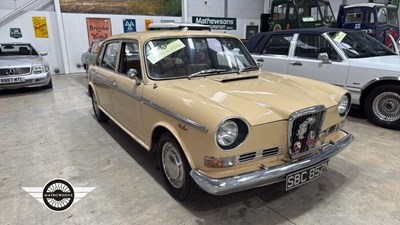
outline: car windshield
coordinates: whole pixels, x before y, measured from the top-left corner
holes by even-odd
[[[332,32],[328,33],[337,46],[344,51],[348,58],[361,58],[381,56],[391,55],[395,55],[395,53],[377,40],[362,32],[351,32],[340,31],[336,32]]]
[[[298,12],[303,22],[314,22],[319,21],[334,22],[335,20],[329,1],[325,0],[317,0],[313,1],[297,0],[299,1],[295,1]]]
[[[245,49],[244,45],[239,40],[232,38],[208,37],[195,37],[191,38],[176,38],[153,40],[148,42],[145,47],[146,61],[150,77],[154,79],[163,79],[190,78],[194,76],[203,76],[216,74],[238,72],[252,70],[258,70],[257,66]]]
[[[0,44],[0,56],[16,56],[29,55],[33,55],[37,56],[38,54],[32,47],[30,44]]]

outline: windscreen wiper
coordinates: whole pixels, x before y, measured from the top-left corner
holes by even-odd
[[[247,67],[246,67],[240,70],[240,72],[245,72],[250,71],[257,70],[260,68],[257,66],[249,66]]]
[[[188,79],[192,79],[190,78],[195,77],[201,75],[210,74],[215,73],[226,72],[229,70],[223,69],[205,69],[207,70],[202,70],[189,75],[188,78]]]

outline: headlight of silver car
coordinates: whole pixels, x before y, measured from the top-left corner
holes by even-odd
[[[231,118],[222,122],[219,126],[216,133],[216,141],[219,147],[224,150],[228,150],[232,149],[236,147],[242,143],[246,137],[249,129],[247,124],[242,120],[237,118]]]
[[[349,93],[345,93],[341,98],[338,105],[338,111],[341,116],[345,116],[348,112],[350,110],[351,102],[351,97]]]
[[[33,73],[41,73],[48,72],[49,70],[48,66],[46,65],[34,65],[32,69],[33,69]]]

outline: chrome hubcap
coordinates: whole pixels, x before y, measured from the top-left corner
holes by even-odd
[[[400,119],[400,95],[394,92],[383,92],[376,97],[373,102],[373,111],[376,116],[381,120],[387,122],[392,122],[396,121]]]
[[[184,169],[183,164],[177,149],[175,147],[172,143],[168,142],[167,142],[163,145],[162,150],[162,162],[166,177],[170,183],[174,188],[179,189],[183,187],[184,179]]]

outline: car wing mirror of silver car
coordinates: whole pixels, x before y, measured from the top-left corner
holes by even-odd
[[[128,70],[127,73],[127,74],[130,79],[134,79],[136,84],[136,85],[140,85],[141,83],[141,81],[138,76],[138,71],[135,69],[132,68]]]
[[[259,68],[261,68],[263,65],[264,59],[260,58],[258,58],[257,61],[257,63],[256,63]]]
[[[326,53],[319,53],[318,56],[318,60],[319,60],[324,64],[331,64],[332,62],[329,58],[328,54]]]

